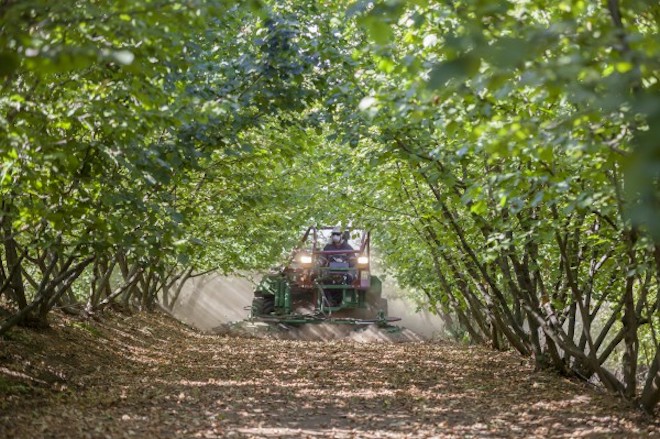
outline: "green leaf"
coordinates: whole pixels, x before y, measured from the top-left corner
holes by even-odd
[[[463,79],[477,72],[479,68],[480,62],[479,58],[472,56],[462,56],[462,57],[436,64],[431,70],[429,75],[429,79],[427,83],[428,88],[433,89],[438,89],[446,85],[446,83],[453,79]]]
[[[392,26],[383,19],[372,15],[368,15],[360,21],[366,29],[370,38],[377,44],[384,45],[390,43],[393,39],[393,33]]]
[[[471,206],[469,210],[473,213],[480,215],[486,214],[488,210],[488,205],[486,201],[484,200],[479,200]]]
[[[530,52],[533,48],[533,42],[514,37],[504,37],[499,39],[491,45],[487,45],[480,49],[479,54],[489,63],[500,68],[509,69],[517,67],[530,56]]]
[[[19,59],[16,53],[10,52],[0,52],[0,77],[7,77],[14,73],[14,71],[18,68],[19,64]]]

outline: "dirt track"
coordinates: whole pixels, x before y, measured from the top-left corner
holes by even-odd
[[[362,343],[354,341],[301,341],[242,338],[202,334],[187,329],[163,316],[115,316],[111,320],[85,324],[62,319],[53,330],[38,335],[24,330],[14,332],[10,340],[0,342],[0,384],[0,437],[77,437],[81,438],[166,437],[334,437],[338,438],[467,437],[550,437],[603,436],[648,437],[660,435],[660,424],[615,399],[580,384],[547,373],[536,373],[515,354],[495,353],[485,348],[460,346],[449,343]]]

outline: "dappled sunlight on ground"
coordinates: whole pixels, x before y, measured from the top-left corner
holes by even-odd
[[[60,381],[9,391],[0,404],[0,437],[145,437],[149,438],[292,437],[375,438],[432,437],[501,437],[652,436],[660,433],[660,426],[622,402],[578,383],[547,373],[537,373],[517,355],[446,343],[368,343],[352,341],[301,341],[202,335],[163,317],[134,316],[95,323],[97,335],[76,329],[79,339],[85,347],[75,354],[81,367],[62,363]],[[45,382],[39,369],[26,367],[25,341],[16,337],[0,346],[10,353],[1,359],[0,377],[17,385],[26,381],[25,375]],[[71,338],[74,328],[65,322],[49,334],[24,335],[43,338],[37,357],[53,359],[56,351],[69,345],[58,345],[58,334],[65,334],[61,341]]]

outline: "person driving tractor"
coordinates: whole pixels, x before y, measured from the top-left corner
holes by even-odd
[[[324,247],[323,251],[331,252],[346,251],[346,253],[330,253],[323,256],[322,264],[329,267],[330,271],[327,272],[328,277],[323,282],[334,284],[338,282],[340,284],[349,284],[353,281],[353,276],[344,270],[355,267],[355,258],[352,246],[344,239],[341,229],[336,227],[332,230],[330,242]],[[337,306],[341,304],[343,295],[341,290],[335,289],[324,289],[324,294],[327,305],[332,306]],[[333,268],[339,270],[333,272]]]
[[[350,252],[346,253],[340,253],[327,255],[327,260],[326,264],[334,261],[339,262],[347,262],[351,268],[355,265],[355,257],[352,246],[342,237],[342,233],[340,227],[336,227],[332,230],[331,237],[331,241],[324,247],[323,251],[331,251],[346,250]]]

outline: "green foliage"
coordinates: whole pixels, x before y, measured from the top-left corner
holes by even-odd
[[[357,63],[347,100],[358,94],[360,149],[353,161],[358,190],[354,194],[358,204],[372,206],[363,219],[377,225],[384,258],[402,284],[428,293],[430,302],[464,315],[472,336],[494,337],[493,344],[507,343],[543,362],[553,348],[537,336],[559,336],[561,348],[587,351],[591,342],[600,355],[620,357],[625,370],[636,353],[634,337],[644,339],[647,365],[659,345],[653,328],[658,324],[657,277],[657,142],[656,123],[658,69],[657,5],[640,2],[624,6],[612,1],[605,5],[564,2],[553,8],[537,2],[528,3],[467,1],[449,4],[378,2],[372,7],[356,7],[357,21],[373,43],[354,48],[352,57]],[[636,333],[623,343],[628,355],[613,354],[602,340],[627,331]],[[597,367],[589,373],[599,374],[606,386],[635,393],[631,374],[622,385]],[[555,353],[556,368],[572,365],[571,355]],[[615,320],[636,314],[623,327],[606,323],[611,315]],[[575,332],[576,320],[587,320],[592,331]],[[488,333],[493,326],[502,331],[499,337]]]
[[[660,131],[658,5],[652,2],[496,2],[481,1],[227,2],[213,0],[58,2],[30,0],[0,5],[0,192],[3,241],[0,291],[24,310],[39,302],[42,315],[70,290],[92,308],[117,289],[126,302],[145,306],[181,276],[213,269],[223,272],[267,268],[284,255],[307,224],[349,222],[372,228],[386,267],[401,284],[423,295],[431,308],[453,313],[472,339],[512,346],[544,363],[550,357],[558,369],[596,375],[614,391],[636,392],[630,360],[642,351],[647,365],[658,348],[658,183],[660,179]],[[615,335],[624,347],[624,384],[601,366],[607,357],[621,355],[608,345]]]

